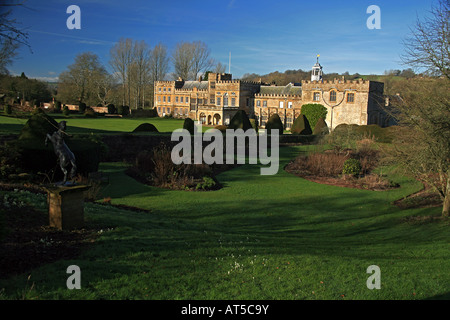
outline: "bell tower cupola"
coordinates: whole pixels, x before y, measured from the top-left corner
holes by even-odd
[[[322,81],[323,72],[322,68],[323,69],[319,62],[319,59],[320,55],[317,55],[317,61],[315,65],[313,66],[311,76],[311,81]]]

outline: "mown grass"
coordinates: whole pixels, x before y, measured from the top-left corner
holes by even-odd
[[[97,242],[76,259],[56,262],[32,271],[28,281],[29,273],[0,281],[1,298],[16,299],[23,297],[30,299],[295,299],[427,299],[449,298],[450,290],[448,221],[415,224],[405,222],[404,217],[422,215],[440,215],[440,208],[400,210],[391,202],[420,189],[420,184],[391,172],[388,177],[402,185],[400,189],[378,192],[320,185],[284,172],[283,166],[300,152],[308,151],[308,147],[290,147],[280,149],[281,162],[279,173],[274,176],[261,176],[258,165],[245,165],[221,174],[217,177],[224,186],[221,190],[210,192],[169,191],[140,184],[124,174],[124,165],[119,163],[102,164],[102,171],[109,176],[109,184],[104,187],[102,197],[111,197],[112,204],[121,204],[148,209],[150,212],[136,212],[96,203],[87,203],[85,212],[88,225],[103,226]],[[66,267],[75,263],[81,268],[82,290],[68,290],[66,286]],[[381,290],[369,290],[365,284],[369,275],[365,270],[371,265],[378,265],[381,270]],[[45,197],[37,197],[34,201],[45,205]]]
[[[121,118],[116,118],[100,116],[95,118],[87,118],[82,115],[73,115],[69,117],[66,117],[60,114],[48,114],[58,122],[63,121],[67,121],[67,132],[71,134],[89,134],[93,133],[98,134],[106,134],[129,133],[136,129],[140,124],[147,123],[151,123],[157,128],[160,133],[172,133],[174,130],[183,128],[184,119],[164,118],[133,118],[129,117]],[[19,134],[28,119],[27,117],[20,117],[4,116],[0,115],[0,134]],[[202,132],[212,128],[212,126],[202,126]],[[154,133],[135,133],[138,134],[156,134]]]
[[[58,122],[63,120],[67,121],[67,131],[71,134],[75,134],[98,133],[102,134],[115,133],[131,132],[142,123],[151,123],[157,128],[159,132],[163,133],[174,132],[172,131],[183,127],[183,120],[179,119],[151,118],[112,118],[106,117],[88,118],[81,116],[77,116],[65,117],[61,115],[49,114]],[[0,134],[19,134],[28,119],[3,116],[0,116]]]

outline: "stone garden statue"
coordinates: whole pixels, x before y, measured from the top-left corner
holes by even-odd
[[[64,141],[63,136],[65,134],[66,126],[66,121],[61,121],[58,125],[58,130],[51,134],[46,134],[45,144],[47,147],[49,139],[52,142],[54,149],[56,155],[61,169],[64,174],[64,179],[62,183],[64,186],[67,182],[68,166],[71,165],[70,179],[74,179],[77,170],[75,157]]]

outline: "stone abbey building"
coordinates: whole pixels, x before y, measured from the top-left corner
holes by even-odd
[[[324,105],[328,110],[326,121],[329,127],[333,129],[340,124],[356,124],[360,125],[377,124],[384,127],[389,125],[389,119],[381,107],[385,105],[384,83],[374,81],[337,79],[325,82],[322,78],[322,68],[318,60],[312,69],[311,80],[282,86],[267,85],[261,82],[251,82],[232,79],[232,75],[224,73],[220,74],[209,73],[207,82],[200,78],[196,81],[187,81],[180,79],[173,81],[159,81],[155,83],[154,105],[160,116],[171,114],[175,117],[184,118],[188,117],[205,125],[227,125],[237,110],[241,109],[246,111],[250,118],[255,118],[260,127],[264,127],[267,120],[272,114],[277,113],[288,130],[294,121],[300,115],[302,105],[315,103]]]

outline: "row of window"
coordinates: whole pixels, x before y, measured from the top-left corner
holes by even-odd
[[[223,106],[225,107],[229,106],[229,100],[228,96],[224,96],[223,99]],[[231,100],[231,107],[235,107],[236,105],[236,98],[232,97]],[[221,97],[217,97],[216,104],[218,106],[220,106],[222,101],[222,99]]]
[[[188,109],[186,108],[174,108],[173,110],[175,115],[187,115],[188,113]],[[169,107],[158,107],[158,113],[160,114],[171,113],[171,108]]]
[[[355,101],[355,93],[347,93],[347,95],[346,99],[347,103],[354,103]],[[336,91],[330,91],[330,95],[329,100],[331,102],[336,102],[337,100],[337,95]],[[321,93],[318,92],[314,92],[313,97],[313,101],[320,101],[321,99]]]
[[[157,91],[162,92],[160,91],[166,92],[166,87],[160,88],[162,87],[157,88],[160,89]],[[171,92],[171,88],[167,88],[167,91],[170,92]]]
[[[263,107],[267,107],[267,100],[262,100],[262,105]],[[293,107],[293,103],[292,102],[288,102],[287,108],[290,109]],[[259,107],[261,107],[261,100],[257,100],[256,102],[256,106]],[[284,108],[284,103],[285,102],[281,101],[279,103],[279,108]]]
[[[198,98],[200,99],[192,98],[191,99],[191,103],[196,105],[197,101],[199,105],[208,104],[208,99],[204,98],[206,99]],[[180,97],[176,96],[175,99],[175,103],[189,103],[189,97]],[[171,96],[158,96],[158,102],[166,102],[170,103],[171,101]],[[210,101],[211,104],[214,104],[214,98],[211,98]],[[233,97],[233,99],[232,102],[234,99]]]
[[[180,97],[176,96],[175,98],[175,102],[178,103],[189,103],[189,97]],[[171,102],[171,96],[158,96],[158,102]],[[195,100],[194,98],[193,100]],[[200,98],[199,100],[201,100]]]
[[[229,99],[227,95],[222,98],[217,96],[216,105],[220,106],[223,98],[223,106],[229,106]],[[189,97],[181,97],[175,96],[175,103],[189,103]],[[355,103],[355,93],[347,93],[346,99],[347,103]],[[171,96],[158,96],[158,102],[166,102],[171,103]],[[337,100],[336,91],[331,91],[329,99],[330,102],[336,102]],[[261,101],[263,107],[267,107],[267,100],[256,100],[256,106],[261,108]],[[314,92],[313,97],[313,101],[317,101],[317,102],[321,101],[321,93],[317,92]],[[199,105],[203,104],[207,104],[207,99],[198,99],[198,103]],[[231,100],[231,106],[235,108],[236,102],[236,98],[232,97]],[[279,108],[284,108],[284,102],[280,101]],[[287,108],[290,109],[292,108],[292,102],[288,102]],[[191,99],[191,103],[196,104],[197,102],[196,98]],[[214,98],[210,98],[210,104],[214,104]]]

